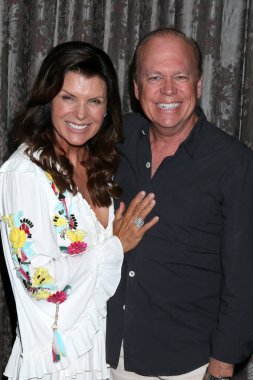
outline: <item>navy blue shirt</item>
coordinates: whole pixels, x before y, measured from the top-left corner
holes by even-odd
[[[113,368],[117,367],[121,343],[124,338],[125,369],[144,375],[161,376],[182,374],[193,370],[208,362],[210,356],[228,363],[240,362],[251,354],[253,335],[253,154],[251,150],[235,139],[208,122],[202,111],[198,109],[199,119],[188,137],[179,147],[174,156],[165,158],[151,179],[151,150],[149,138],[149,122],[140,114],[130,114],[125,116],[124,143],[120,144],[121,158],[115,181],[123,188],[122,200],[128,205],[132,198],[141,190],[155,193],[156,205],[150,217],[158,215],[160,220],[144,237],[137,247],[125,255],[122,271],[122,279],[115,294],[108,303],[107,336],[107,361]]]

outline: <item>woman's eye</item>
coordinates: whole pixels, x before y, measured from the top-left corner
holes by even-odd
[[[62,95],[62,99],[67,101],[72,99],[73,98],[69,95]]]
[[[98,105],[102,103],[103,102],[99,99],[94,98],[96,99],[91,99],[91,103],[98,104]]]

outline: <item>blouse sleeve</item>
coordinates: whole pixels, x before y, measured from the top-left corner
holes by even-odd
[[[122,255],[122,247],[119,240],[115,237],[106,238],[90,249],[86,249],[85,232],[75,228],[75,220],[71,219],[67,220],[67,227],[60,232],[63,234],[67,234],[72,242],[70,249],[65,247],[59,247],[56,234],[56,228],[60,228],[66,221],[60,210],[53,221],[48,194],[48,190],[45,183],[33,172],[8,171],[1,173],[1,181],[0,179],[2,232],[5,255],[12,258],[9,263],[13,261],[16,273],[25,289],[34,300],[45,300],[55,303],[63,303],[70,293],[77,291],[87,297],[87,287],[79,286],[98,274],[101,269],[95,269],[103,266],[106,279],[107,266],[114,269],[118,272],[116,278],[119,278]],[[117,283],[113,281],[107,288],[107,298],[111,296],[115,290]],[[108,265],[105,264],[106,255],[108,255]],[[92,274],[90,268],[94,268]]]

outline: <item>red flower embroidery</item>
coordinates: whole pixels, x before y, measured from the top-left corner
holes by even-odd
[[[32,236],[31,233],[29,229],[29,227],[26,223],[22,223],[19,228],[19,229],[24,231],[29,238],[33,237]]]
[[[57,189],[58,191],[57,187],[56,187],[54,182],[53,181],[51,185],[53,192],[54,190],[54,192],[56,196],[58,192]]]
[[[56,293],[48,297],[47,300],[48,302],[57,303],[62,303],[66,300],[67,296],[66,292],[64,291],[57,291]]]
[[[76,219],[74,215],[72,214],[71,213],[69,220],[69,227],[72,231],[72,229],[76,229],[78,224]]]
[[[77,254],[81,253],[85,251],[87,247],[87,243],[78,241],[79,242],[75,242],[71,243],[67,249],[67,251],[70,255]]]

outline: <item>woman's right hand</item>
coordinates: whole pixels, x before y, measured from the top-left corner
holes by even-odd
[[[155,194],[151,193],[147,195],[143,190],[134,197],[126,211],[125,210],[125,206],[123,202],[120,203],[120,205],[115,214],[115,218],[113,224],[113,234],[119,238],[123,247],[125,253],[135,248],[142,238],[146,232],[154,226],[158,222],[159,218],[156,216],[146,223],[141,227],[136,227],[135,222],[136,218],[140,218],[144,220],[147,215],[151,212],[155,205],[154,195]]]

